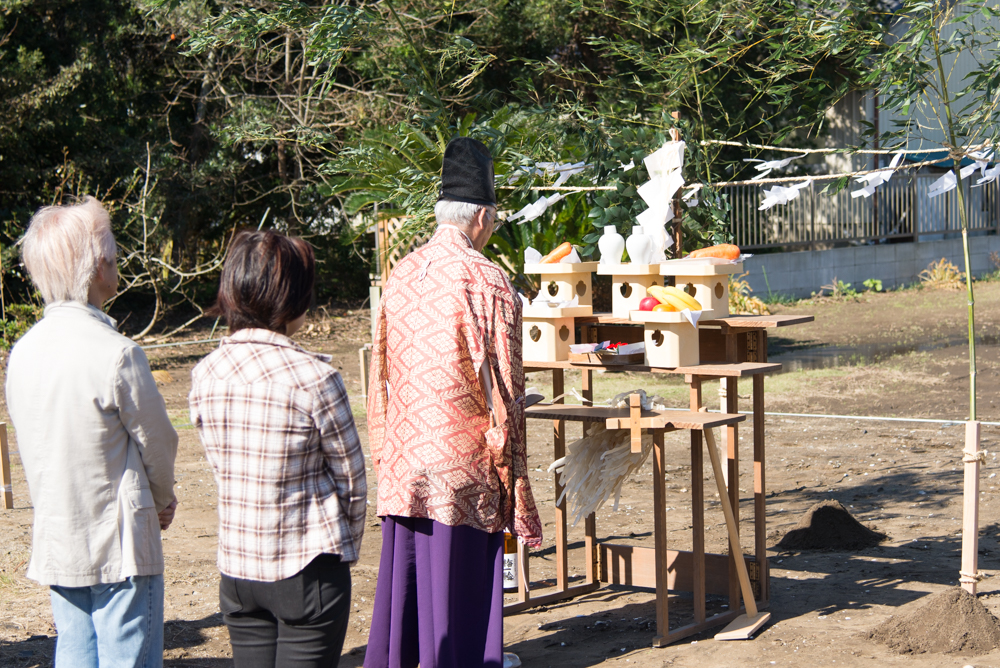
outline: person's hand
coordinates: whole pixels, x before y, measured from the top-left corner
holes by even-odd
[[[161,530],[167,530],[172,523],[178,503],[175,497],[172,502],[158,514],[158,517]]]

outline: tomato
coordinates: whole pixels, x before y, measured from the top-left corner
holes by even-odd
[[[653,297],[644,297],[640,302],[639,306],[639,310],[646,311],[652,311],[656,306],[660,304],[659,300]]]

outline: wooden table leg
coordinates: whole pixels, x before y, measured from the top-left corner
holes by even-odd
[[[725,483],[728,489],[730,505],[735,520],[737,533],[739,530],[740,515],[739,468],[739,450],[738,429],[737,424],[726,426],[727,471],[725,478]],[[727,413],[734,414],[739,412],[738,395],[738,378],[731,377],[726,379],[726,395]],[[739,602],[739,585],[736,575],[736,556],[730,552],[730,610],[738,610]]]
[[[564,497],[561,503],[556,504],[555,538],[556,546],[556,585],[558,591],[565,591],[568,586],[567,524],[566,507],[566,501]],[[565,432],[566,426],[564,420],[553,420],[554,461],[565,456]],[[552,370],[553,397],[557,397],[564,393],[564,370],[560,368]],[[562,494],[563,488],[559,483],[558,475],[553,471],[554,480],[555,500]],[[563,399],[559,398],[552,403],[564,403]]]
[[[0,480],[2,480],[3,509],[13,509],[13,503],[12,484],[7,435],[7,424],[0,422]]]
[[[693,597],[694,619],[696,624],[704,622],[706,617],[706,586],[704,496],[704,480],[702,438],[702,433],[697,430],[691,430],[691,472],[690,477],[692,508],[692,561]],[[692,411],[700,410],[702,402],[702,379],[698,375],[687,378],[690,388],[690,407]]]
[[[767,606],[770,598],[769,587],[769,573],[766,540],[766,500],[764,406],[764,375],[753,375],[753,443],[754,475],[754,515],[755,557],[759,586],[759,601],[761,606]]]
[[[669,603],[667,549],[666,512],[665,502],[664,431],[660,429],[652,430],[653,444],[653,480],[654,514],[655,568],[657,633],[653,640],[653,646],[662,646],[666,644],[669,630]]]
[[[586,584],[591,584],[598,581],[598,564],[599,560],[596,536],[596,515],[592,512],[585,520],[584,532],[586,568],[585,577]],[[593,406],[593,370],[584,368],[581,372],[583,404],[589,406]],[[583,421],[583,434],[587,435],[594,423],[590,421]]]

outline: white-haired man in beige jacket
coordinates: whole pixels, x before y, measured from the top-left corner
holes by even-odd
[[[77,205],[45,207],[35,214],[22,242],[22,260],[46,304],[43,318],[14,345],[7,370],[6,397],[34,508],[33,545],[27,576],[49,587],[57,635],[56,668],[97,668],[110,665],[160,668],[163,654],[163,558],[159,532],[171,523],[176,503],[173,490],[177,438],[142,349],[116,330],[116,323],[100,309],[117,291],[116,247],[107,211],[90,196]]]

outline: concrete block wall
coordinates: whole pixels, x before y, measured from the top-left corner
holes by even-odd
[[[745,262],[744,269],[750,273],[746,277],[755,295],[764,299],[769,293],[799,297],[808,297],[836,279],[851,284],[854,289],[861,291],[865,280],[873,278],[881,281],[884,289],[915,283],[919,280],[918,275],[931,263],[944,257],[964,271],[962,243],[960,238],[921,242],[857,246],[819,251],[802,251],[756,255]],[[970,236],[970,257],[973,275],[978,276],[997,270],[990,260],[990,252],[1000,252],[1000,236],[994,235]]]

